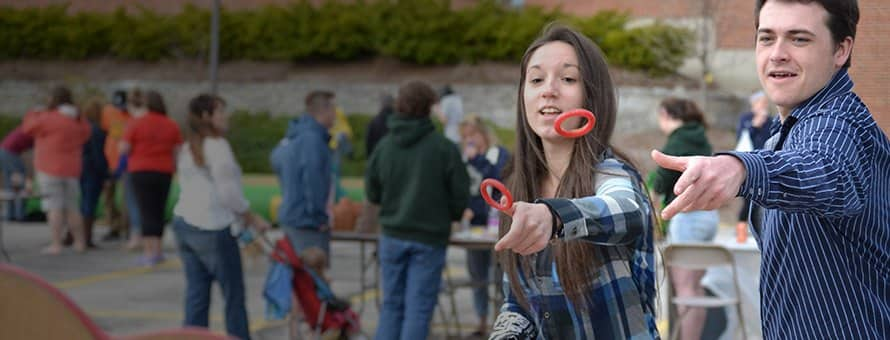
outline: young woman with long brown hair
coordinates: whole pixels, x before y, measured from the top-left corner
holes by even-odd
[[[652,208],[639,175],[628,159],[610,145],[616,118],[616,96],[605,60],[596,45],[583,35],[562,26],[551,26],[528,48],[522,61],[518,100],[516,153],[505,177],[507,186],[516,201],[510,218],[501,217],[500,240],[496,245],[505,272],[506,300],[495,323],[492,339],[532,338],[543,339],[609,339],[658,338],[655,322],[655,281]],[[567,139],[554,132],[554,122],[559,113],[582,107],[594,113],[597,124],[589,134],[576,139]],[[565,125],[580,126],[580,118],[571,118]]]

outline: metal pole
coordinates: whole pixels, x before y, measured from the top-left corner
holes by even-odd
[[[210,53],[210,63],[209,68],[211,88],[209,92],[213,95],[217,95],[217,87],[218,79],[217,75],[219,55],[219,22],[220,0],[213,0],[213,4],[211,20],[211,32],[210,36],[211,40]]]

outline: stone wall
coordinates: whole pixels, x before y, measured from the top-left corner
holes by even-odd
[[[315,89],[333,90],[337,95],[336,102],[348,113],[375,114],[379,108],[379,96],[384,93],[395,93],[399,83],[341,82],[337,83],[281,81],[277,82],[222,82],[219,87],[219,92],[227,101],[230,110],[266,111],[274,115],[295,115],[303,111],[303,99],[308,92]],[[658,102],[667,95],[698,99],[698,90],[691,90],[681,87],[672,88],[652,87],[620,87],[618,91],[619,97],[619,116],[617,128],[625,132],[637,132],[655,129],[654,111]],[[462,95],[466,112],[476,113],[506,127],[513,126],[515,122],[517,88],[511,84],[453,84],[455,91]],[[136,81],[108,81],[99,83],[81,82],[68,83],[76,95],[86,93],[103,93],[107,95],[116,89],[138,86],[144,89],[158,90],[165,98],[170,115],[180,121],[184,120],[188,100],[197,94],[210,88],[207,82]],[[0,114],[21,115],[29,109],[41,105],[46,92],[54,84],[38,81],[4,80],[0,82]],[[715,93],[710,96],[707,111],[715,126],[732,129],[738,112],[744,110],[744,102],[730,95]]]

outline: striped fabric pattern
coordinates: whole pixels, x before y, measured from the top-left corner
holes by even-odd
[[[767,143],[767,149],[750,153],[730,152],[744,163],[748,174],[739,194],[766,208],[763,229],[756,236],[762,252],[761,283],[763,334],[766,339],[890,339],[890,143],[858,96],[852,92],[853,83],[845,70],[839,70],[825,88],[793,110],[790,116],[797,119],[782,146],[775,147],[780,135],[774,135]]]
[[[495,324],[491,339],[654,339],[659,337],[655,322],[655,268],[650,204],[641,184],[640,176],[633,168],[613,158],[608,158],[599,164],[596,176],[597,190],[595,196],[573,199],[560,198],[542,199],[536,202],[547,204],[564,223],[562,239],[580,242],[590,242],[597,245],[596,250],[604,261],[586,294],[590,307],[585,311],[577,309],[566,296],[560,285],[550,246],[531,256],[533,266],[528,274],[519,266],[520,283],[529,302],[529,310],[522,307],[510,290],[509,278],[504,275],[504,288],[506,299]]]

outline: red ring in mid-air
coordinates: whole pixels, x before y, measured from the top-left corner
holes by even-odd
[[[480,185],[480,192],[484,200],[491,206],[511,216],[510,209],[512,208],[513,200],[512,194],[510,192],[503,183],[495,179],[490,178],[482,181]],[[503,205],[493,199],[490,195],[487,189],[489,186],[501,192],[506,201]]]
[[[595,125],[595,117],[592,112],[584,109],[574,109],[561,114],[555,119],[554,127],[557,133],[567,138],[577,138],[586,134],[592,130]],[[586,118],[587,122],[584,126],[579,128],[570,130],[564,130],[562,126],[565,120],[576,116]]]

